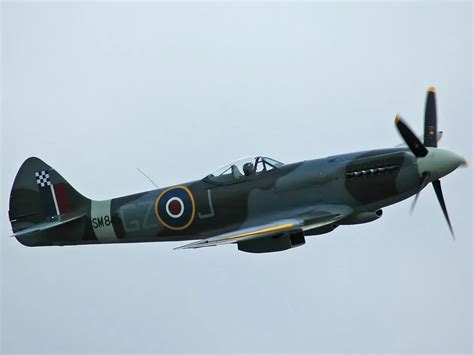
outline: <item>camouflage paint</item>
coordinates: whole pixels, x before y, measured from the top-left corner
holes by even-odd
[[[350,206],[357,213],[376,210],[404,199],[415,193],[420,180],[414,157],[406,147],[347,154],[283,165],[278,168],[228,183],[217,183],[207,177],[200,180],[105,201],[92,201],[79,194],[53,169],[37,158],[29,158],[20,168],[12,189],[9,214],[14,232],[43,221],[47,217],[42,209],[38,185],[35,180],[35,171],[48,171],[52,184],[61,184],[70,198],[69,204],[72,215],[83,213],[84,217],[69,224],[50,230],[17,237],[22,244],[30,246],[191,240],[205,238],[213,235],[259,224],[304,211],[313,206],[334,204]],[[334,229],[335,225],[323,229],[328,232]],[[356,177],[353,172],[366,172]],[[319,234],[316,229],[307,234]],[[389,170],[374,171],[389,167]]]

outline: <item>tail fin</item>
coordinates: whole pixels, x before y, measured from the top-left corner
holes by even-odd
[[[12,227],[14,233],[27,230],[36,225],[42,225],[49,221],[66,221],[70,219],[77,219],[80,214],[86,213],[90,205],[90,200],[80,194],[58,173],[52,168],[41,160],[32,156],[24,162],[17,173],[10,195],[9,213],[9,217]]]

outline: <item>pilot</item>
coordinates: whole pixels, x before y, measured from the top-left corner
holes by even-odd
[[[243,164],[243,171],[245,176],[249,176],[253,173],[254,167],[252,163],[250,162]]]

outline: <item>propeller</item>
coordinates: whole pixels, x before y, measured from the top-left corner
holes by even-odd
[[[419,187],[419,188],[416,194],[410,209],[410,213],[414,213],[413,212],[418,199],[420,193],[422,189],[424,189],[429,182],[429,178],[430,176],[429,172],[423,172]]]
[[[400,134],[410,149],[416,157],[424,157],[428,154],[428,150],[426,148],[423,144],[413,132],[411,129],[398,114],[395,119],[395,123],[397,127]]]
[[[449,217],[444,199],[440,180],[434,180],[432,183],[434,189],[441,207],[446,220],[450,230],[450,231],[454,241],[455,237],[454,233]]]
[[[435,87],[429,87],[427,94],[425,107],[424,130],[423,144],[419,139],[399,115],[396,116],[395,120],[395,124],[400,134],[411,151],[418,158],[424,158],[428,153],[428,149],[425,147],[437,147],[437,120]],[[440,180],[436,178],[432,183],[434,189],[438,200],[446,220],[454,241],[455,238],[452,226],[449,217],[443,195]],[[427,185],[430,181],[430,171],[424,171],[420,179],[419,187],[414,200],[409,211],[413,212],[420,193]]]
[[[437,121],[435,89],[433,86],[428,89],[426,100],[425,109],[424,135],[424,147],[437,147]]]

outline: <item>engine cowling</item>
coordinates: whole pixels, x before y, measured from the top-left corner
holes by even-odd
[[[296,232],[294,233],[281,235],[277,236],[273,236],[245,241],[237,243],[238,245],[238,250],[251,253],[265,253],[282,251],[299,246],[305,244],[305,238],[303,232]]]

